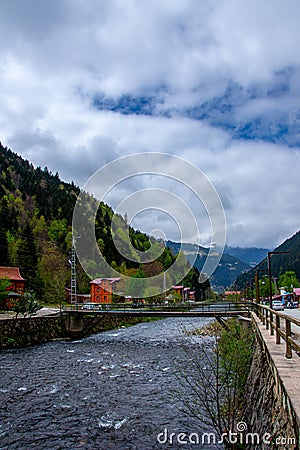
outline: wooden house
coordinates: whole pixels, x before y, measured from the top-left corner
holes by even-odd
[[[184,285],[179,285],[177,286],[172,286],[173,292],[177,294],[177,297],[181,302],[185,302],[189,300],[195,301],[195,291],[191,291],[191,288],[187,287],[182,286]]]
[[[300,288],[293,288],[294,300],[298,302],[299,305],[300,303]]]
[[[98,278],[90,281],[91,289],[91,296],[90,301],[93,303],[103,303],[105,304],[112,303],[112,295],[116,290],[116,285],[120,280],[120,278]]]
[[[23,294],[25,289],[25,282],[26,280],[21,276],[19,268],[15,267],[10,267],[0,266],[0,278],[4,278],[9,279],[10,283],[11,283],[9,287],[7,289],[9,292],[19,294]]]
[[[194,291],[189,290],[188,295],[188,300],[190,300],[195,301],[196,299],[196,292]]]
[[[177,286],[172,286],[173,292],[177,294],[179,299],[181,300],[179,301],[184,301],[184,286],[182,285],[175,285]]]

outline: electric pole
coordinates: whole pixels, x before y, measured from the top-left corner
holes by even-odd
[[[73,235],[72,236],[72,241],[71,260],[71,304],[75,304],[76,306],[76,311],[78,308],[77,296],[76,287],[76,260],[75,243],[75,239]]]

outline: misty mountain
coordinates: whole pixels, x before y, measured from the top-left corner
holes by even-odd
[[[244,247],[235,247],[225,246],[225,253],[228,254],[253,267],[255,266],[266,257],[269,250],[264,248],[248,247],[242,248]]]
[[[227,289],[231,286],[238,276],[247,271],[252,267],[250,265],[227,253],[223,253],[220,261],[215,271],[210,278],[210,282],[213,289],[217,292],[221,292]],[[209,249],[200,246],[195,244],[186,243],[182,244],[170,241],[166,241],[166,245],[173,250],[175,254],[181,249],[191,263],[196,258],[194,265],[200,272],[208,255]]]

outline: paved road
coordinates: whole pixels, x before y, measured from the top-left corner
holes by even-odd
[[[300,309],[298,308],[296,309],[286,309],[283,311],[279,311],[284,314],[295,318],[300,320]],[[292,324],[292,332],[300,336],[300,327],[294,324]]]
[[[45,307],[38,311],[33,317],[40,317],[50,315],[54,315],[58,313],[59,312],[59,308],[47,308]],[[0,314],[0,320],[3,319],[10,319],[14,317],[15,315],[15,313],[11,312],[6,312],[8,313],[4,313]],[[22,317],[22,315],[19,315],[19,317]]]

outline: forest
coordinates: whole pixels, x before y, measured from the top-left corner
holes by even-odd
[[[66,183],[61,180],[58,173],[53,174],[46,168],[36,167],[0,143],[0,265],[19,267],[22,275],[26,280],[26,288],[35,292],[39,300],[45,304],[56,304],[65,298],[66,288],[70,288],[70,259],[72,243],[72,219],[74,207],[81,189],[73,183]],[[106,261],[117,271],[131,277],[149,277],[161,273],[171,266],[175,260],[175,254],[167,247],[155,261],[144,263],[135,262],[122,256],[115,247],[111,225],[114,212],[107,204],[100,202],[95,221],[95,233],[98,246]],[[193,266],[181,283],[185,286],[195,288],[197,299],[204,298],[204,292],[209,286],[209,281],[202,284],[198,283],[199,272]],[[151,246],[149,236],[129,226],[129,237],[134,248],[143,252]],[[77,266],[77,293],[89,293],[89,285],[90,279],[78,263]],[[118,217],[120,228],[119,233],[125,225],[125,219]],[[140,296],[151,297],[151,292],[143,292]],[[94,198],[87,195],[88,201],[95,202]],[[182,265],[188,265],[184,257]],[[163,245],[158,241],[155,245]]]

